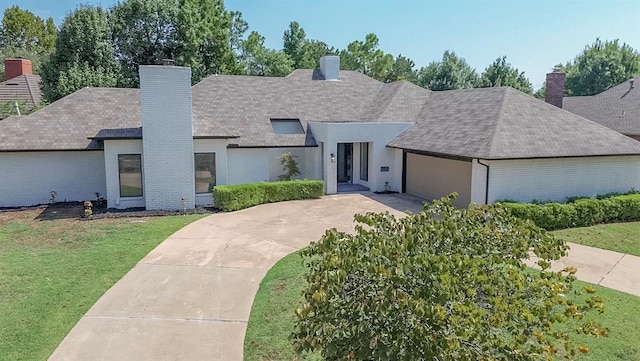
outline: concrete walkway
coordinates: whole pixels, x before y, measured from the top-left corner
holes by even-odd
[[[346,194],[314,200],[296,201],[258,206],[237,212],[216,214],[188,225],[171,236],[150,253],[104,295],[75,326],[49,360],[242,360],[244,335],[253,299],[261,280],[271,266],[284,256],[319,239],[326,229],[333,227],[346,231],[352,230],[354,213],[389,211],[400,216],[405,209],[414,212],[421,210],[421,200],[403,195]],[[576,245],[572,245],[570,256],[561,262],[579,267],[578,277],[590,282],[640,295],[640,258]]]

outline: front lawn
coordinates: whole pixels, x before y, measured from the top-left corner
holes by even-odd
[[[305,285],[304,276],[305,270],[299,253],[294,253],[279,261],[267,274],[261,283],[252,308],[244,343],[244,352],[245,360],[263,361],[290,360],[322,360],[318,354],[299,356],[295,354],[288,336],[292,331],[295,317],[293,310],[304,302],[301,293]],[[623,361],[640,360],[640,344],[637,337],[640,326],[640,298],[624,293],[598,286],[594,286],[605,300],[606,314],[597,316],[599,322],[611,330],[608,338],[597,338],[579,335],[572,339],[576,342],[589,347],[590,351],[587,355],[579,355],[576,359],[582,361]],[[580,289],[587,283],[576,281],[576,289]]]
[[[566,241],[599,248],[640,256],[640,222],[633,222],[629,223],[619,223],[605,224],[588,227],[567,229],[550,232]]]
[[[61,341],[87,310],[117,281],[149,252],[170,235],[187,224],[204,216],[195,215],[148,218],[124,218],[81,221],[50,210],[47,215],[40,209],[0,213],[0,360],[43,360],[49,357]]]

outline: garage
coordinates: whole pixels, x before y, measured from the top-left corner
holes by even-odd
[[[407,152],[405,166],[405,192],[428,200],[437,199],[456,191],[459,195],[454,202],[455,205],[461,207],[467,207],[471,200],[471,188],[472,166],[471,161],[466,161],[435,157]]]

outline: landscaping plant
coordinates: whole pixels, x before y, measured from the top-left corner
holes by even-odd
[[[300,174],[297,161],[294,159],[298,157],[289,152],[280,155],[279,158],[280,162],[283,167],[283,171],[284,173],[278,176],[278,181],[290,181],[294,177]]]
[[[305,301],[296,311],[296,321],[292,339],[297,352],[319,351],[326,360],[532,360],[571,359],[577,352],[588,352],[588,348],[570,341],[574,332],[604,336],[608,330],[582,318],[592,311],[603,312],[603,301],[589,285],[577,290],[573,290],[575,268],[552,273],[549,262],[566,254],[566,243],[550,235],[530,221],[515,218],[499,204],[458,209],[452,206],[450,196],[425,207],[421,213],[399,219],[388,213],[358,215],[355,235],[331,229],[318,241],[302,251],[308,270],[303,294]],[[539,258],[540,272],[528,269],[522,260],[529,257],[530,250]],[[576,328],[562,327],[565,323],[571,323]],[[583,297],[570,297],[575,293],[584,293]]]

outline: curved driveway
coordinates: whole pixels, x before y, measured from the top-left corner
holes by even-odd
[[[333,227],[343,230],[353,230],[353,215],[357,213],[389,211],[400,216],[405,209],[417,213],[421,208],[421,200],[404,195],[346,194],[324,197],[318,200],[293,201],[259,206],[236,212],[215,214],[188,225],[171,236],[150,253],[104,295],[75,326],[52,355],[51,360],[242,360],[244,335],[254,296],[262,279],[270,267],[283,257],[319,239],[326,229]]]

